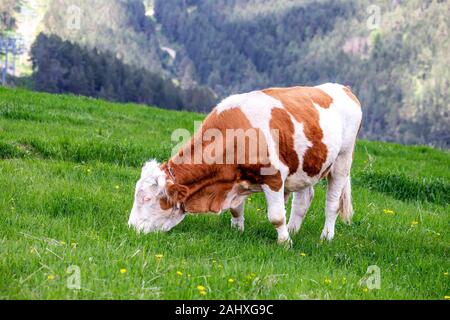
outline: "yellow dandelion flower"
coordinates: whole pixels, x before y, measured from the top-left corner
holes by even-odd
[[[249,276],[248,274],[246,278],[250,280],[254,279],[256,276],[256,274],[254,273],[250,273]]]
[[[206,291],[202,290],[198,292],[200,293],[199,294],[204,296],[205,294],[206,296]]]
[[[161,254],[157,254],[156,253],[155,258],[159,260],[163,258],[163,255]]]
[[[367,293],[368,292],[368,288],[366,286],[364,289],[363,287],[363,292]]]
[[[118,185],[116,185],[115,188],[117,190],[121,187]]]
[[[302,252],[300,254],[301,257],[305,257],[306,255],[306,253]]]
[[[444,272],[443,274],[444,276],[448,276],[450,274],[448,272]]]
[[[87,171],[89,173],[91,173],[91,169],[88,168]]]
[[[231,278],[229,278],[228,281],[230,283],[234,283],[235,281],[235,279]]]
[[[444,296],[445,301],[446,300],[450,300],[450,296]]]
[[[382,211],[386,214],[394,214],[394,211],[390,209],[385,209]]]
[[[121,274],[124,274],[128,271],[124,268],[121,268],[120,271]]]
[[[331,279],[328,279],[328,278],[324,280],[324,282],[326,285],[330,285],[332,283]]]
[[[178,271],[175,273],[179,276],[182,276],[184,274],[180,271]]]
[[[52,279],[53,281],[55,277],[54,276],[54,275],[49,275],[48,274],[47,279],[51,281]]]
[[[189,279],[191,276],[191,274],[186,275],[188,276]]]
[[[197,288],[199,291],[205,291],[206,289],[204,286],[200,285],[198,285]]]

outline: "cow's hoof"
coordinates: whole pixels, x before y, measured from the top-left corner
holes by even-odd
[[[320,240],[325,241],[323,240],[330,241],[334,238],[334,231],[332,230],[324,229],[322,232],[321,237],[320,235]]]
[[[301,225],[301,223],[296,224],[292,223],[288,223],[287,228],[290,235],[294,235],[298,233],[300,229]]]
[[[293,242],[291,238],[289,236],[288,238],[282,239],[278,239],[278,244],[286,248],[287,249],[288,249],[292,248],[293,244]]]
[[[231,221],[231,227],[240,231],[241,232],[245,231],[244,230],[244,218],[242,217],[238,218],[232,218]]]

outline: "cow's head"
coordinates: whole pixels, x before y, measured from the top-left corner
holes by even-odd
[[[183,220],[187,212],[193,213],[220,212],[225,209],[237,207],[244,200],[247,195],[261,190],[256,189],[246,181],[240,181],[237,179],[232,179],[233,175],[224,180],[225,177],[219,176],[214,179],[206,181],[203,184],[199,182],[189,187],[178,183],[174,183],[172,175],[165,165],[161,166],[155,161],[150,161],[145,164],[142,170],[141,176],[136,185],[135,197],[133,207],[128,222],[129,226],[145,233],[156,231],[169,231]]]
[[[156,161],[148,161],[142,169],[141,176],[136,185],[134,204],[129,218],[128,225],[135,228],[139,231],[146,233],[154,231],[168,231],[178,224],[184,219],[185,215],[184,209],[181,205],[177,204],[177,200],[184,196],[186,191],[182,186],[174,185],[173,182],[167,179],[167,175]]]

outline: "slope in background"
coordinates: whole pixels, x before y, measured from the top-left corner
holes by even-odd
[[[47,10],[40,28],[48,35],[56,35],[63,41],[69,41],[89,51],[95,50],[108,56],[109,52],[125,64],[160,75],[189,93],[176,93],[184,97],[182,105],[192,110],[208,111],[218,99],[231,93],[242,92],[269,86],[312,85],[324,82],[340,82],[351,86],[362,102],[365,111],[363,137],[405,143],[430,144],[445,148],[450,147],[450,96],[448,92],[450,81],[449,1],[405,1],[377,0],[332,1],[286,0],[276,1],[260,0],[224,1],[186,0],[106,1],[40,0],[47,3]],[[74,13],[67,9],[75,5],[82,13],[78,29],[70,27],[72,22],[67,16]],[[50,70],[40,76],[45,79],[57,72]],[[68,73],[63,73],[64,83],[73,81]],[[55,91],[43,82],[38,89]],[[169,108],[159,100],[146,102]],[[98,95],[115,100],[114,94]],[[68,61],[76,67],[81,62]],[[40,72],[39,66],[35,66],[35,72]],[[89,78],[83,78],[86,83],[91,82]]]

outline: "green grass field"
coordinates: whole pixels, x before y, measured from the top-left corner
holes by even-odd
[[[449,231],[450,221],[450,153],[423,147],[409,147],[392,144],[363,141],[358,142],[352,174],[355,217],[351,227],[338,222],[336,239],[330,243],[321,243],[319,237],[324,221],[325,181],[316,187],[316,197],[299,234],[294,237],[294,246],[289,251],[276,244],[276,232],[267,219],[263,195],[255,195],[248,199],[246,210],[246,231],[242,234],[230,228],[230,214],[189,216],[168,234],[138,235],[126,225],[132,204],[134,188],[142,165],[148,158],[167,159],[172,149],[171,134],[175,127],[193,129],[193,121],[202,119],[202,115],[185,112],[175,112],[129,104],[125,105],[78,97],[43,94],[0,88],[0,299],[362,299],[450,299]],[[370,290],[359,283],[370,265],[379,266],[381,273],[381,288]],[[81,290],[67,288],[69,266],[79,266],[81,278]]]

